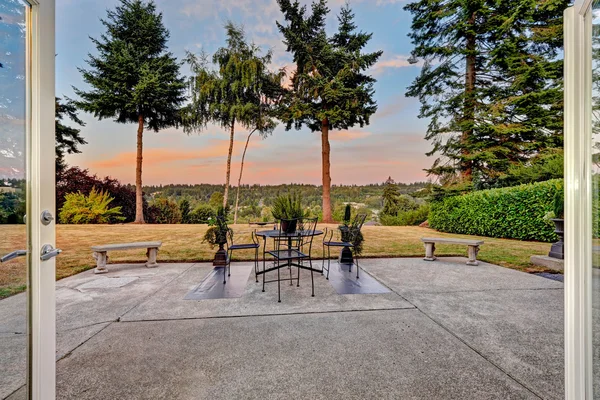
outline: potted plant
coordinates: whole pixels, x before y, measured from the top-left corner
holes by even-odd
[[[294,193],[288,192],[288,194],[276,197],[273,203],[272,210],[272,214],[274,218],[281,221],[281,230],[287,233],[294,233],[296,230],[296,221],[288,221],[302,218],[304,215],[301,203],[301,196],[295,192]]]
[[[562,190],[558,190],[555,194],[554,199],[554,203],[553,218],[549,219],[554,222],[555,228],[555,233],[558,235],[559,239],[556,243],[552,244],[551,251],[550,249],[549,257],[560,259],[564,259],[564,196]]]
[[[360,254],[362,250],[363,237],[361,231],[357,232],[353,239],[351,229],[351,204],[346,204],[344,215],[343,223],[338,227],[341,233],[341,240],[344,242],[353,242],[354,247],[353,247],[355,254]],[[351,249],[347,246],[342,248],[338,259],[341,264],[353,264],[353,254]]]
[[[213,248],[218,245],[219,247],[213,260],[213,266],[225,266],[227,263],[227,253],[223,246],[227,243],[227,236],[229,235],[233,236],[233,232],[227,225],[227,209],[220,207],[215,218],[209,217],[208,222],[209,227],[205,233],[203,239],[203,243],[208,243]]]

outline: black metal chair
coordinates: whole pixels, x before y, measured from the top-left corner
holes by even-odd
[[[226,284],[226,276],[231,276],[231,260],[233,251],[240,250],[246,250],[255,249],[255,259],[254,261],[255,277],[257,283],[258,281],[259,263],[258,258],[260,243],[255,231],[252,231],[251,234],[252,243],[238,244],[234,244],[233,237],[233,232],[230,230],[228,230],[227,239],[227,263],[225,267],[224,274],[224,284]],[[229,272],[227,273],[227,268],[229,268]]]
[[[278,302],[281,302],[281,280],[285,281],[289,280],[291,285],[295,279],[299,288],[300,269],[307,269],[311,271],[312,294],[314,298],[314,278],[312,264],[312,245],[317,224],[317,218],[296,219],[297,225],[296,233],[287,233],[282,228],[283,223],[279,225],[279,233],[274,242],[274,250],[270,251],[263,250],[263,257],[267,254],[273,257],[275,265],[267,270],[265,267],[266,263],[263,260],[263,287],[262,291],[265,292],[265,283],[278,282]],[[280,269],[284,267],[290,267],[290,279],[281,279]],[[277,280],[267,281],[265,277],[267,272],[277,269]],[[292,266],[297,266],[297,277],[293,277],[291,271]],[[304,261],[308,261],[309,267],[304,266]],[[292,261],[296,261],[295,265]]]
[[[326,279],[329,279],[329,275],[331,256],[331,247],[340,247],[342,248],[347,247],[351,249],[355,248],[363,225],[366,219],[366,214],[357,214],[352,223],[348,228],[347,236],[347,240],[343,240],[343,236],[339,241],[332,241],[335,230],[326,228],[325,230],[323,242],[323,257],[322,270],[327,272]],[[359,278],[359,270],[358,255],[355,249],[352,253],[353,257],[353,262],[356,266],[357,278]],[[327,249],[327,268],[325,268],[325,246]],[[351,264],[350,266],[350,272],[351,270]]]

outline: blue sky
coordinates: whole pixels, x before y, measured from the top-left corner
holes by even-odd
[[[350,3],[356,14],[356,22],[361,30],[374,33],[368,51],[383,50],[384,54],[372,71],[378,80],[375,86],[379,109],[369,126],[344,132],[333,132],[331,136],[332,184],[361,184],[381,182],[391,175],[396,181],[409,182],[427,179],[423,170],[433,161],[424,155],[431,147],[424,139],[427,121],[417,119],[419,105],[418,100],[404,97],[406,87],[419,72],[419,67],[407,63],[411,47],[407,34],[410,27],[410,15],[402,10],[405,0],[355,0]],[[274,0],[156,0],[157,8],[163,12],[164,22],[171,34],[168,48],[180,59],[187,50],[194,52],[205,51],[211,54],[224,43],[224,24],[228,19],[243,25],[249,38],[265,50],[271,48],[274,52],[273,68],[291,66],[291,57],[286,51],[274,21],[284,20]],[[210,126],[202,132],[188,136],[180,130],[170,129],[157,133],[146,132],[144,142],[144,184],[189,183],[224,183],[228,134],[219,128]],[[247,154],[244,175],[244,183],[272,184],[296,182],[319,184],[321,180],[320,137],[307,129],[287,131],[280,125],[271,137],[262,140],[258,137],[253,138]],[[99,18],[105,18],[106,9],[115,7],[117,1],[57,0],[56,25],[56,88],[58,96],[75,97],[71,86],[86,88],[76,67],[86,67],[87,54],[96,52],[88,36],[98,37],[103,31]],[[135,175],[135,126],[118,124],[108,120],[98,121],[88,114],[81,114],[86,125],[81,131],[89,144],[82,148],[83,154],[67,157],[71,165],[78,165],[102,176],[108,175],[132,183]],[[237,130],[231,175],[237,180],[240,159],[247,132]],[[335,29],[335,18],[343,1],[330,0],[330,33]],[[189,71],[185,67],[182,72],[187,75]]]

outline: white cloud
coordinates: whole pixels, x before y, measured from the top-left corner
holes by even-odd
[[[423,61],[419,60],[415,63],[409,63],[409,56],[405,55],[395,55],[393,56],[384,58],[375,64],[372,69],[374,75],[378,75],[382,74],[385,70],[389,69],[393,69],[413,67],[420,67],[423,65]]]

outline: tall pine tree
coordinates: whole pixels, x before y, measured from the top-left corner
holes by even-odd
[[[375,79],[365,73],[377,61],[383,52],[363,53],[362,51],[373,35],[357,31],[353,13],[348,5],[343,7],[338,18],[338,32],[330,38],[325,32],[326,18],[329,12],[326,0],[313,1],[310,15],[306,7],[300,5],[299,1],[277,0],[286,22],[285,26],[277,21],[277,26],[283,35],[287,50],[292,54],[296,69],[291,76],[291,87],[287,92],[281,105],[279,116],[285,123],[288,130],[293,126],[298,130],[305,124],[312,132],[321,132],[322,153],[323,222],[332,222],[331,203],[331,173],[329,131],[333,129],[348,129],[356,125],[363,126],[369,124],[370,116],[376,112],[377,107],[373,97]]]
[[[119,123],[137,123],[136,190],[136,223],[144,223],[142,182],[143,136],[144,128],[157,132],[162,129],[178,125],[179,117],[179,108],[185,99],[184,92],[186,85],[179,72],[180,64],[167,49],[169,34],[162,21],[162,13],[158,13],[154,1],[146,2],[139,0],[121,0],[115,11],[107,10],[107,20],[100,20],[107,31],[98,39],[92,39],[99,53],[97,56],[89,55],[87,62],[91,69],[79,69],[85,82],[91,86],[91,91],[73,89],[82,98],[76,104],[82,109],[93,114],[99,119],[112,118]]]
[[[487,124],[487,130],[483,130],[476,136],[484,156],[480,165],[480,183],[494,185],[499,180],[506,180],[516,165],[527,163],[541,154],[552,154],[552,149],[561,149],[563,145],[563,61],[559,53],[563,43],[563,11],[569,4],[569,0],[551,0],[542,2],[535,0],[512,0],[494,3],[494,14],[490,18],[491,30],[490,34],[489,69],[493,80],[486,94],[487,110],[481,117]]]
[[[556,58],[562,42],[562,13],[568,2],[564,0],[550,0],[542,2],[531,0],[419,0],[404,6],[413,16],[412,31],[409,35],[414,45],[412,56],[423,61],[423,67],[420,74],[408,89],[407,95],[419,98],[422,104],[420,117],[430,119],[426,138],[432,141],[433,149],[428,155],[439,154],[428,172],[440,178],[442,183],[456,182],[456,178],[469,183],[474,179],[489,184],[506,174],[510,166],[523,161],[545,148],[561,145],[562,129],[562,97],[561,92],[562,62]]]
[[[411,56],[423,60],[423,66],[420,74],[407,90],[407,96],[418,97],[422,104],[419,117],[430,119],[426,139],[432,140],[433,148],[429,155],[440,153],[443,157],[437,158],[428,172],[448,179],[458,172],[465,179],[471,179],[474,161],[471,156],[474,145],[474,132],[477,127],[478,108],[483,102],[481,90],[488,83],[484,74],[486,65],[483,55],[486,41],[488,11],[484,0],[419,0],[405,6],[405,9],[413,14],[412,30],[409,36],[415,46]]]

